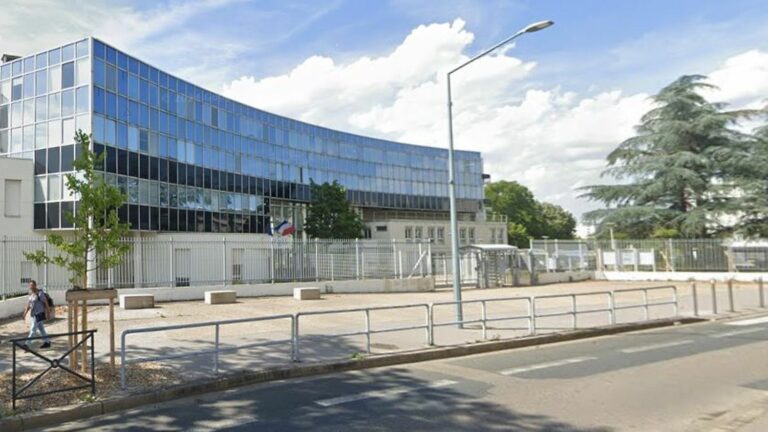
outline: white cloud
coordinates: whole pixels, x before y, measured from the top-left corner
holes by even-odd
[[[627,94],[620,90],[576,94],[556,87],[527,89],[521,94],[516,89],[525,87],[524,79],[535,76],[535,63],[515,58],[512,49],[481,60],[454,76],[454,117],[457,147],[484,152],[485,169],[495,179],[515,179],[530,187],[538,198],[562,205],[579,216],[596,205],[577,197],[579,187],[609,181],[600,177],[608,153],[632,134],[640,118],[652,105],[647,93]],[[468,58],[466,53],[474,38],[461,19],[449,24],[422,25],[415,29],[389,54],[374,58],[364,57],[346,64],[338,64],[328,57],[311,57],[286,74],[260,79],[250,76],[242,77],[223,87],[226,95],[274,112],[335,128],[412,143],[444,147],[447,143],[444,71]],[[711,97],[741,106],[755,103],[768,92],[768,53],[751,51],[727,59],[724,65],[711,73],[711,81],[722,89]]]

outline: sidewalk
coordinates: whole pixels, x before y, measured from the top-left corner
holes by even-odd
[[[119,360],[120,334],[125,329],[162,326],[303,312],[451,301],[454,295],[449,288],[427,293],[357,294],[325,294],[320,301],[297,301],[289,297],[244,298],[230,305],[207,305],[200,301],[157,304],[154,309],[138,310],[116,310],[116,347]],[[336,337],[332,334],[364,331],[365,323],[363,312],[302,317],[300,321],[301,340],[300,353],[303,361],[347,358],[365,352],[365,336]],[[132,335],[128,337],[128,359],[165,355],[212,349],[214,338],[213,327]],[[464,300],[568,294],[668,285],[664,283],[588,281],[531,287],[484,289],[466,289],[463,293]],[[221,327],[220,340],[222,347],[231,347],[258,342],[287,340],[291,337],[289,320],[240,324]],[[290,362],[290,343],[280,343],[267,347],[257,347],[225,352],[220,359],[220,372],[242,368],[258,368]],[[371,335],[372,354],[423,348],[427,342],[425,329]],[[370,318],[371,329],[424,325],[426,321],[424,308],[371,311]],[[435,345],[449,345],[479,341],[482,337],[479,324],[472,324],[463,329],[452,326],[435,327]],[[89,309],[90,327],[96,329],[96,360],[108,361],[108,311],[106,307],[94,306]],[[213,365],[213,355],[196,355],[173,360],[173,365],[187,377],[210,376]],[[491,339],[521,336],[528,333],[528,319],[494,321],[488,324],[487,338]],[[488,303],[487,318],[528,314],[527,301]],[[572,316],[537,319],[537,330],[541,333],[572,328]],[[537,301],[537,313],[568,312],[572,306],[570,297]],[[19,319],[0,325],[0,338],[24,337],[28,330],[27,324]],[[734,288],[739,309],[757,302],[756,290],[747,285]],[[578,297],[577,310],[601,309],[608,306],[607,296]],[[578,315],[578,327],[608,325],[608,314],[603,312]],[[678,283],[681,315],[693,315],[689,283]],[[435,306],[435,325],[454,321],[454,305]],[[616,323],[638,321],[644,318],[642,309],[617,310]],[[639,304],[643,302],[642,292],[616,295],[616,306]],[[10,344],[3,342],[0,346],[0,371],[9,371],[11,365]],[[700,313],[707,314],[711,310],[708,286],[699,286]],[[649,319],[669,317],[673,314],[672,306],[658,306],[650,309]],[[649,292],[649,302],[670,301],[670,290]],[[465,319],[480,319],[479,303],[464,306]],[[47,325],[48,333],[66,332],[66,323],[63,318]],[[718,291],[720,310],[726,310],[728,306],[726,288],[721,284]],[[63,338],[54,346],[55,352],[63,352],[66,348]],[[21,364],[34,360],[24,357]]]

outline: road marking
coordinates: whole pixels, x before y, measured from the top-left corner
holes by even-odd
[[[401,394],[408,393],[424,389],[431,389],[445,387],[458,384],[458,382],[446,379],[433,382],[423,386],[415,387],[400,387],[384,390],[374,390],[357,394],[326,399],[315,401],[319,406],[328,407],[353,402],[368,399],[385,399],[392,398]]]
[[[750,329],[745,329],[726,332],[710,334],[711,337],[716,338],[721,338],[740,335],[746,334],[768,330],[764,328],[752,328]]]
[[[505,376],[523,373],[531,371],[574,364],[596,359],[596,357],[576,357],[573,358],[556,361],[537,364],[523,367],[519,367],[500,371],[499,373]]]
[[[726,322],[723,324],[734,326],[746,326],[760,324],[764,323],[768,323],[768,316],[764,317],[750,319],[737,321]]]
[[[628,348],[619,350],[620,352],[628,354],[648,351],[653,350],[660,349],[693,343],[693,340],[680,340],[676,341],[661,343],[646,345]]]

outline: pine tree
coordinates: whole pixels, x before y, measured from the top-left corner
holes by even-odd
[[[607,208],[587,213],[586,218],[602,224],[613,223],[618,231],[626,233],[632,237],[649,237],[659,230],[675,230],[685,237],[704,237],[715,233],[723,228],[719,223],[721,216],[731,208],[727,204],[728,198],[733,195],[735,185],[729,182],[727,166],[745,147],[748,137],[734,129],[737,121],[750,113],[743,111],[726,111],[724,104],[708,102],[698,91],[716,88],[704,82],[707,77],[699,75],[687,75],[679,78],[664,88],[652,98],[656,106],[643,116],[635,136],[624,141],[607,156],[609,167],[603,174],[615,178],[619,184],[587,186],[584,196],[604,203]]]

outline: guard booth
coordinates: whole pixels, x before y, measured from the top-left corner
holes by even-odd
[[[482,288],[501,287],[507,285],[516,285],[518,268],[517,254],[518,250],[515,246],[500,244],[472,244],[461,248],[461,253],[474,255],[476,265],[477,283],[477,288]]]

